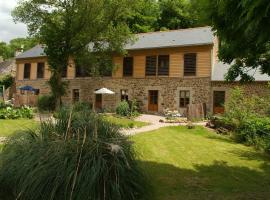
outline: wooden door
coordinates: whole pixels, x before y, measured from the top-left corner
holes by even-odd
[[[101,110],[102,108],[102,94],[96,94],[95,103],[95,107],[97,110]]]
[[[154,112],[158,112],[158,91],[156,90],[150,90],[148,96],[148,111]]]
[[[224,103],[225,105],[225,91],[214,91],[213,96],[213,113],[216,114],[223,114],[225,110]]]

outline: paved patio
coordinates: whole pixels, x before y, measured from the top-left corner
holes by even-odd
[[[163,123],[159,121],[161,120],[165,121],[165,117],[161,116],[145,114],[143,114],[136,118],[136,122],[137,121],[147,122],[151,124],[150,125],[139,128],[130,129],[126,129],[122,131],[123,134],[128,135],[133,135],[149,131],[156,130],[163,127],[174,126],[185,125],[188,123]],[[198,123],[193,123],[196,125],[200,125],[205,126],[206,124],[206,122],[200,122]]]

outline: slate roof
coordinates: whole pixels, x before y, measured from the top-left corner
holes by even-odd
[[[16,55],[16,59],[29,58],[41,57],[45,57],[47,55],[44,53],[44,49],[43,45],[37,45],[31,49],[26,51],[22,53],[17,56]]]
[[[230,64],[228,64],[221,62],[219,62],[215,64],[212,71],[212,81],[222,81],[226,80],[224,78],[227,72],[230,67]],[[261,74],[259,69],[255,70],[256,69],[252,69],[247,73],[250,75],[254,77],[255,79],[255,81],[270,81],[270,76],[269,76],[265,74]],[[235,80],[237,81],[241,80],[239,78]]]
[[[127,44],[125,48],[127,50],[145,49],[156,48],[176,47],[183,46],[189,46],[200,45],[213,44],[214,36],[213,31],[212,33],[211,27],[200,27],[198,28],[194,28],[184,29],[169,31],[147,33],[143,33],[139,34],[136,35],[137,39],[133,44]]]
[[[185,46],[204,45],[213,43],[214,36],[212,30],[211,32],[211,27],[201,27],[197,28],[183,29],[178,30],[166,31],[146,33],[136,34],[135,41],[131,43],[126,45],[125,48],[127,50],[150,49],[155,48],[159,48],[174,47]],[[16,59],[39,57],[46,56],[42,45],[38,45],[33,48],[17,56]]]

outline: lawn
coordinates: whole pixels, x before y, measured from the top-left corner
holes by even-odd
[[[144,126],[149,125],[149,123],[138,121],[136,121],[132,119],[121,117],[116,116],[112,115],[105,115],[105,118],[112,123],[113,123],[120,126],[120,127],[125,128],[139,128]]]
[[[0,120],[0,137],[5,137],[10,135],[17,131],[22,130],[28,129],[31,128],[35,128],[37,125],[39,123],[33,120],[25,119],[18,119],[16,120]]]
[[[261,199],[270,199],[270,161],[268,156],[242,144],[236,144],[226,137],[220,136],[202,127],[197,127],[193,130],[189,130],[185,127],[169,127],[133,136],[132,139],[135,143],[136,152],[138,153],[140,164],[146,173],[151,184],[149,191],[149,197],[146,199],[157,200],[207,200],[211,199],[216,200]]]

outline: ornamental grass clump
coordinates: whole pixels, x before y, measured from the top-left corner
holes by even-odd
[[[62,109],[58,114],[58,118],[54,121],[43,122],[38,130],[23,132],[14,136],[7,141],[0,156],[0,194],[13,194],[9,199],[46,200],[72,200],[131,200],[140,199],[143,193],[145,185],[143,176],[136,162],[132,145],[128,138],[120,134],[118,127],[102,119],[102,117],[92,113],[90,109]],[[3,195],[2,199],[8,196]]]

